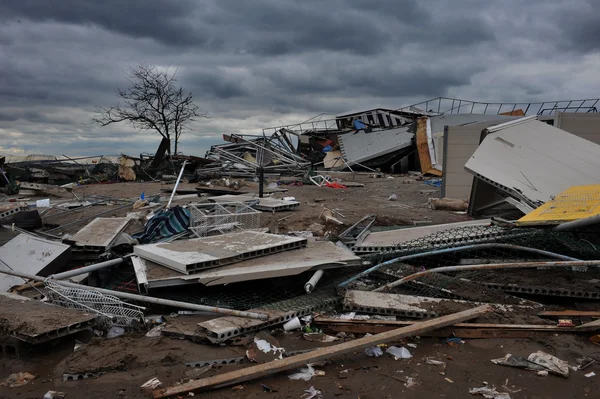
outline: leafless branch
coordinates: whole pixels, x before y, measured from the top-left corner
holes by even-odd
[[[134,128],[142,130],[153,130],[157,132],[164,138],[169,140],[174,139],[176,153],[179,139],[182,133],[190,123],[198,118],[207,118],[206,113],[199,113],[198,106],[194,103],[192,93],[185,92],[181,86],[177,87],[175,73],[171,74],[167,71],[160,71],[156,67],[143,64],[129,70],[128,79],[130,86],[126,89],[117,89],[117,95],[122,102],[108,108],[102,107],[97,107],[97,111],[92,121],[102,126],[123,122],[131,124]]]

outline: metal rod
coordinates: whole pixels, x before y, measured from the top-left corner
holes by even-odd
[[[323,270],[317,270],[313,275],[309,281],[304,285],[304,288],[307,293],[311,293],[314,289],[321,278],[323,276],[324,272]]]
[[[51,275],[48,278],[59,280],[68,279],[68,278],[80,275],[97,270],[121,264],[124,260],[124,258],[119,258],[117,259],[110,260],[71,270]]]
[[[515,250],[520,250],[552,257],[563,260],[578,261],[578,259],[555,253],[537,249],[510,244],[488,243],[483,244],[475,244],[464,246],[436,250],[407,255],[392,259],[376,265],[339,284],[339,287],[343,287],[358,279],[362,278],[384,266],[386,266],[410,260],[428,256],[431,256],[464,251],[481,249],[496,248]]]
[[[600,223],[600,215],[593,216],[582,219],[572,221],[563,223],[557,226],[552,229],[554,231],[566,231],[589,226],[595,225]]]
[[[169,209],[176,192],[184,171],[187,161],[188,160],[184,160],[179,174],[174,187],[167,205],[166,206],[167,209]]]
[[[536,262],[505,263],[453,266],[441,267],[427,270],[413,274],[373,290],[375,292],[381,292],[394,287],[404,284],[404,283],[432,273],[469,271],[474,270],[503,269],[536,268],[557,267],[571,267],[592,266],[596,266],[600,265],[600,260],[594,260],[590,261],[558,261]]]
[[[1,273],[36,281],[44,282],[49,281],[53,282],[62,286],[99,292],[107,295],[111,295],[119,298],[148,303],[192,310],[204,311],[240,317],[244,317],[262,320],[267,320],[269,315],[259,313],[214,307],[194,304],[166,299],[151,297],[99,288],[58,280],[55,280],[35,275],[8,270],[0,270]]]

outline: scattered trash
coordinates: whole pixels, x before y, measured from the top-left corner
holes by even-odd
[[[487,399],[511,399],[510,394],[503,392],[499,392],[493,387],[483,387],[479,388],[472,388],[468,390],[471,395],[481,395]]]
[[[455,382],[451,379],[447,377],[443,378],[448,382],[450,383],[454,383]]]
[[[155,377],[145,382],[141,387],[141,389],[147,392],[150,392],[158,388],[163,384]]]
[[[375,347],[366,348],[365,351],[366,355],[372,357],[378,357],[383,355],[383,353],[382,349],[378,346],[373,346]]]
[[[284,330],[289,331],[299,329],[302,327],[301,323],[298,317],[294,317],[294,318],[290,320],[283,325]]]
[[[162,335],[162,330],[163,330],[165,326],[163,325],[159,325],[154,327],[145,334],[146,337],[158,337]]]
[[[397,197],[396,194],[393,194],[389,196],[388,200],[391,201],[397,201]]]
[[[278,342],[271,336],[262,332],[256,335],[250,347],[246,352],[246,355],[249,360],[260,363],[265,363],[277,359],[282,360],[285,352],[284,348],[278,346]]]
[[[311,366],[313,365],[307,365],[307,367],[305,368],[300,369],[297,373],[292,374],[287,377],[292,380],[300,380],[307,381],[311,380],[314,376],[321,376],[325,375],[325,372],[316,370]]]
[[[304,335],[303,333],[303,338],[308,341],[315,342],[329,343],[332,342],[339,340],[339,338],[322,333],[305,333]]]
[[[274,393],[279,391],[265,384],[260,384],[264,391],[266,392],[270,392]]]
[[[568,363],[556,357],[541,351],[538,351],[529,355],[527,360],[531,362],[541,366],[547,369],[551,372],[555,374],[560,375],[564,377],[568,377],[569,373],[569,368]]]
[[[123,327],[117,326],[113,326],[108,330],[107,334],[107,338],[110,339],[112,339],[120,336],[124,334],[125,334],[125,330]]]
[[[536,374],[539,376],[548,376],[549,372],[546,370],[540,370],[539,372],[538,370]]]
[[[0,386],[6,386],[10,388],[20,387],[25,385],[32,380],[36,378],[36,376],[30,373],[26,372],[20,372],[9,375],[3,383],[0,383]]]
[[[590,372],[584,375],[588,378],[596,376],[596,373],[592,372]]]
[[[409,347],[413,348],[417,348],[417,344],[411,343],[409,343],[405,344]]]
[[[417,385],[418,385],[418,381],[415,378],[411,377],[407,377],[406,381],[404,385],[408,388],[411,388]]]
[[[409,350],[404,347],[401,347],[391,346],[386,349],[386,353],[388,353],[393,356],[396,360],[399,359],[407,359],[412,358],[412,354],[409,351]]]
[[[302,397],[306,399],[313,399],[321,396],[322,395],[321,391],[316,389],[312,386],[310,388],[304,391],[305,393]]]
[[[62,399],[66,397],[66,393],[64,392],[52,391],[52,390],[45,393],[42,399]]]
[[[424,361],[425,364],[440,366],[441,366],[444,368],[446,367],[446,363],[441,361],[436,360],[434,359],[426,358]]]

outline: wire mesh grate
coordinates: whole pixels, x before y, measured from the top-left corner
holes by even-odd
[[[62,286],[51,281],[46,281],[45,285],[48,290],[47,296],[51,303],[61,306],[87,312],[94,313],[100,316],[101,322],[107,326],[118,326],[132,328],[138,328],[143,326],[144,320],[143,307],[136,306],[122,301],[116,297],[110,295],[106,295],[96,291]]]
[[[243,230],[256,229],[260,228],[260,216],[261,212],[256,210],[241,202],[233,202],[229,203],[207,204],[190,204],[189,208],[191,216],[189,229],[198,237],[204,237],[216,234],[222,234],[236,230]]]

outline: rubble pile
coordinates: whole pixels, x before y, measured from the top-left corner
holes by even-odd
[[[112,374],[125,373],[137,385],[136,392],[114,388],[114,396],[181,397],[215,389],[248,392],[255,388],[273,394],[286,387],[301,387],[306,397],[322,397],[331,393],[355,397],[349,388],[358,373],[380,373],[388,384],[427,395],[427,378],[449,387],[465,374],[471,375],[465,394],[509,398],[532,392],[515,373],[514,384],[496,379],[472,382],[479,366],[510,376],[510,367],[563,381],[594,379],[600,326],[600,235],[600,138],[600,119],[595,115],[594,137],[574,123],[560,129],[571,114],[558,112],[561,118],[513,112],[505,114],[443,113],[415,106],[398,110],[374,110],[340,116],[332,123],[267,128],[262,136],[225,135],[226,144],[213,145],[204,158],[189,156],[142,157],[3,160],[0,205],[0,346],[3,358],[34,362],[39,353],[73,345],[48,374],[63,378],[56,386],[33,369],[11,370],[0,387],[10,391],[71,395],[75,388],[110,380]],[[483,363],[453,361],[486,347],[469,346],[472,340],[504,340]]]

